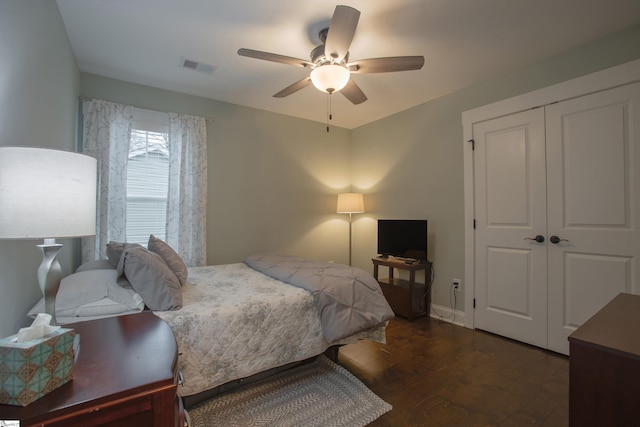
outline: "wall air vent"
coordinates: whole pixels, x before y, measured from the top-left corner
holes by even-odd
[[[203,73],[208,74],[213,74],[216,68],[216,66],[208,64],[203,63],[182,57],[182,67]]]

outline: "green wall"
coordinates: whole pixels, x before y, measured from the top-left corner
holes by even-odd
[[[375,252],[376,239],[375,218],[429,219],[429,257],[434,264],[436,275],[432,293],[433,303],[450,308],[450,287],[453,277],[463,279],[464,290],[464,213],[462,112],[470,109],[531,91],[640,58],[640,24],[628,29],[521,69],[497,76],[488,81],[421,105],[354,130],[351,135],[352,152],[353,184],[365,193],[369,211],[354,223],[355,264],[368,268],[370,255]],[[464,311],[464,291],[457,295],[456,308]]]
[[[0,5],[0,87],[0,146],[36,146],[71,150],[75,149],[77,99],[79,87],[79,74],[56,3],[49,0],[1,0]],[[0,338],[14,333],[29,322],[25,315],[41,296],[36,273],[42,257],[36,245],[41,242],[33,240],[0,240]],[[73,261],[74,241],[70,239],[59,240],[64,246],[59,257],[64,272],[68,273]]]
[[[88,74],[81,74],[80,92],[82,97],[104,99],[144,108],[193,114],[207,118],[208,160],[207,259],[209,264],[240,262],[251,253],[267,251],[281,251],[314,258],[344,262],[348,261],[348,223],[345,216],[335,214],[337,193],[350,188],[349,147],[349,130],[333,127],[328,134],[323,124],[240,106],[124,82]]]

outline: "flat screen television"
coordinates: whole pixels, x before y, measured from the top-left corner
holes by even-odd
[[[378,245],[377,250],[380,255],[384,257],[391,256],[405,258],[416,259],[422,261],[428,261],[427,245],[428,241],[428,220],[400,220],[378,219]]]

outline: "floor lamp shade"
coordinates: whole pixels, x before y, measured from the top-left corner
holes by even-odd
[[[77,153],[50,149],[30,147],[0,147],[0,239],[29,239],[44,238],[44,243],[36,246],[42,251],[43,259],[38,271],[38,281],[45,300],[45,311],[51,315],[55,324],[55,298],[61,281],[61,269],[56,257],[62,246],[55,243],[55,238],[77,237],[95,234],[96,214],[96,159]]]
[[[364,207],[363,194],[359,193],[343,193],[338,195],[337,208],[337,213],[364,213]]]

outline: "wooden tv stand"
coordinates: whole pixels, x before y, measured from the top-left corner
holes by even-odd
[[[402,259],[389,257],[376,257],[372,259],[374,267],[374,277],[380,285],[384,295],[395,314],[406,318],[412,322],[416,317],[428,315],[430,307],[430,289],[427,284],[415,283],[415,275],[416,271],[425,270],[425,281],[428,282],[431,275],[431,265],[428,261],[419,263],[407,261]],[[394,277],[394,269],[409,271],[409,280],[400,279]],[[389,273],[388,278],[378,279],[379,265],[385,266],[389,268]]]

